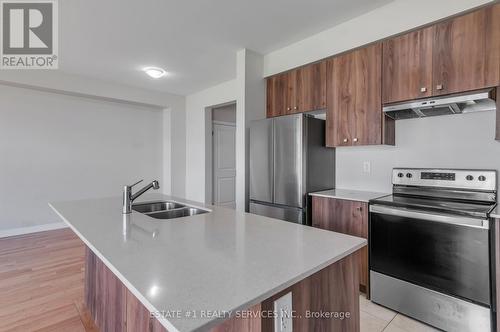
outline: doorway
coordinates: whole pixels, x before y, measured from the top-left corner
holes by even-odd
[[[234,209],[236,208],[236,104],[229,104],[212,109],[212,204]]]

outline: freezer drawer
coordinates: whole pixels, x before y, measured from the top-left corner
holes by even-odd
[[[304,210],[299,208],[291,207],[287,207],[261,203],[257,202],[251,202],[249,207],[250,213],[269,217],[287,221],[301,224],[305,224],[305,219]]]

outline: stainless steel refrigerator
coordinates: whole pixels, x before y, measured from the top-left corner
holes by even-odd
[[[310,211],[308,211],[308,193],[321,190],[333,188],[335,184],[335,149],[325,148],[325,120],[302,114],[276,117],[252,122],[250,126],[250,200],[249,209],[251,213],[262,215],[303,224],[310,224]]]

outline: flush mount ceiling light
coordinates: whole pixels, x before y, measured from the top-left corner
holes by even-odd
[[[146,74],[152,78],[157,79],[158,79],[166,75],[167,73],[164,69],[156,67],[145,67],[147,68],[143,68],[143,70]]]

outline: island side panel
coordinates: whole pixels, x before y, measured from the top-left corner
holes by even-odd
[[[95,323],[100,331],[126,331],[126,289],[121,282],[90,249],[86,246],[85,279],[84,293],[86,307],[88,308]]]
[[[359,266],[358,262],[360,252],[358,251],[329,266],[296,284],[273,296],[262,303],[262,311],[273,310],[274,301],[287,293],[292,291],[292,308],[296,313],[293,319],[293,331],[297,332],[318,331],[340,331],[359,332],[360,328],[359,303]],[[316,313],[350,313],[350,318],[339,319],[327,318],[306,318],[307,312]],[[262,332],[274,332],[274,326],[273,319],[263,319],[262,326]]]

